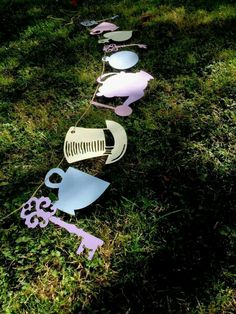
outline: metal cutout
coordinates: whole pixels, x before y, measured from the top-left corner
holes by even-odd
[[[116,122],[107,120],[106,121],[107,128],[102,129],[98,129],[75,127],[71,127],[68,131],[65,138],[64,147],[64,155],[68,163],[77,162],[86,159],[102,156],[108,156],[105,164],[110,164],[115,162],[122,158],[125,153],[127,146],[127,136],[125,131],[123,127]],[[105,138],[105,132],[106,130],[110,131],[113,137],[114,141],[114,146],[107,146]]]
[[[150,80],[154,78],[151,75],[144,71],[140,71],[136,73],[127,73],[123,72],[117,73],[115,72],[107,73],[99,77],[97,81],[103,85],[98,88],[97,96],[104,96],[109,98],[116,97],[128,97],[126,101],[122,105],[115,107],[107,105],[93,101],[91,103],[96,106],[106,108],[113,110],[117,115],[122,116],[127,116],[131,114],[133,110],[128,106],[132,103],[138,100],[144,96],[144,91],[148,84],[149,79]]]
[[[22,208],[20,217],[25,220],[25,224],[30,228],[34,228],[39,225],[42,229],[48,225],[49,221],[63,228],[69,232],[69,233],[74,234],[82,238],[80,245],[76,252],[78,255],[82,253],[86,247],[89,251],[88,259],[91,260],[97,248],[103,245],[104,242],[100,239],[93,236],[87,233],[82,229],[77,228],[74,224],[70,224],[65,222],[59,218],[54,216],[57,210],[57,208],[52,204],[51,200],[47,197],[35,198],[37,197],[32,197],[24,204]],[[45,211],[46,208],[49,208],[49,211]],[[33,212],[32,209],[36,209]]]
[[[73,215],[75,214],[75,210],[83,208],[88,206],[101,196],[110,184],[107,182],[88,174],[71,167],[69,167],[66,172],[59,168],[54,168],[49,171],[46,175],[45,180],[45,185],[50,188],[58,188],[58,200],[54,204],[55,207],[69,214]],[[54,183],[50,181],[50,177],[54,174],[58,174],[62,179],[60,183]]]
[[[112,23],[104,22],[101,23],[91,30],[90,33],[92,35],[98,35],[104,32],[109,31],[114,31],[119,28],[119,27]]]
[[[115,32],[111,32],[105,33],[103,36],[106,38],[98,40],[98,43],[106,43],[112,40],[116,42],[120,42],[125,41],[131,38],[132,36],[133,31],[113,31]]]
[[[111,67],[116,69],[123,70],[133,67],[137,63],[139,59],[137,54],[133,52],[129,51],[119,51],[121,52],[117,52],[108,57],[104,57],[102,60],[106,62],[108,62]]]

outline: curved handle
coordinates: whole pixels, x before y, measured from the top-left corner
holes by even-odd
[[[102,33],[104,31],[100,30],[93,30],[95,31],[91,31],[90,34],[93,35],[98,35]]]
[[[61,184],[62,180],[61,182],[57,183],[54,183],[50,181],[50,177],[54,174],[58,174],[62,179],[63,181],[64,175],[65,177],[65,173],[62,169],[58,168],[54,168],[49,171],[48,172],[45,177],[45,181],[44,181],[46,186],[50,188],[59,188]]]
[[[119,74],[119,72],[108,72],[110,73],[106,73],[97,78],[97,82],[102,84],[104,82],[102,80],[106,77],[108,76],[115,75]]]
[[[102,59],[103,62],[108,62],[110,58],[111,57],[104,56]]]

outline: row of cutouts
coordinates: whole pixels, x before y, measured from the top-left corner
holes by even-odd
[[[89,206],[101,196],[108,187],[110,183],[83,172],[73,167],[70,167],[65,171],[59,168],[53,168],[46,174],[44,182],[47,187],[58,190],[58,198],[54,203],[47,197],[42,196],[41,198],[32,197],[22,206],[21,217],[29,228],[34,228],[38,226],[42,228],[46,227],[49,221],[82,238],[81,243],[76,253],[81,254],[85,249],[89,250],[88,258],[91,260],[97,248],[103,245],[102,240],[89,234],[83,230],[76,227],[75,225],[67,223],[55,216],[57,209],[74,216],[76,210]],[[116,162],[122,158],[126,151],[127,147],[127,136],[123,127],[118,123],[114,121],[106,120],[106,128],[101,129],[76,127],[72,126],[67,132],[64,143],[64,156],[69,164],[77,162],[86,159],[105,156],[107,165]],[[96,96],[104,96],[108,98],[117,97],[123,97],[127,98],[123,104],[116,107],[111,105],[103,104],[93,100],[92,104],[96,106],[112,110],[119,116],[127,116],[132,113],[131,104],[143,97],[145,88],[147,87],[149,80],[154,79],[151,75],[142,70],[136,73],[118,72],[112,72],[106,73],[100,76],[96,81],[101,85],[98,90]],[[98,35],[107,32],[102,39],[99,39],[99,43],[108,43],[111,41],[120,42],[128,40],[132,37],[132,31],[115,31],[119,28],[115,24],[104,22],[99,24],[95,21],[84,21],[80,23],[87,27],[98,24],[97,26],[90,31],[90,35]],[[110,66],[117,70],[125,70],[134,66],[139,60],[138,56],[135,52],[129,51],[122,51],[103,58],[102,62],[108,62]],[[113,52],[128,46],[137,46],[140,48],[147,48],[142,44],[118,45],[112,43],[103,47],[103,52],[108,53]],[[50,180],[55,174],[61,178],[61,182],[54,182]]]

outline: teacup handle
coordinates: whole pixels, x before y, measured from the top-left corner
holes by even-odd
[[[62,179],[63,180],[65,173],[62,169],[58,168],[54,168],[50,170],[49,170],[45,177],[45,181],[44,181],[46,186],[50,188],[59,188],[59,187],[61,183],[62,182],[56,183],[54,183],[50,181],[50,177],[54,174],[58,174]]]
[[[108,62],[110,58],[111,57],[104,56],[102,59],[103,62]]]

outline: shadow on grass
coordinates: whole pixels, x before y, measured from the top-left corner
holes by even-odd
[[[233,271],[234,260],[233,237],[234,222],[232,218],[234,214],[234,206],[236,201],[235,184],[235,170],[233,164],[222,173],[210,165],[198,162],[197,167],[195,162],[188,160],[188,167],[182,165],[187,154],[178,147],[178,141],[184,142],[184,138],[178,138],[173,128],[173,133],[166,135],[166,142],[173,142],[172,150],[164,150],[158,149],[158,132],[149,130],[145,136],[142,131],[136,133],[136,137],[148,150],[148,143],[145,139],[148,133],[148,137],[156,140],[155,150],[156,155],[147,155],[150,160],[149,171],[144,172],[143,165],[133,158],[132,162],[136,164],[136,168],[132,170],[113,169],[113,176],[123,178],[116,181],[116,187],[119,193],[114,195],[113,199],[120,199],[123,194],[133,202],[138,204],[140,198],[157,199],[164,207],[169,204],[168,212],[175,210],[183,210],[179,213],[161,220],[153,225],[153,230],[154,235],[150,245],[157,241],[155,253],[141,253],[129,247],[129,252],[124,255],[122,264],[113,264],[118,273],[116,280],[110,282],[109,288],[103,289],[97,300],[91,308],[95,312],[104,309],[103,313],[190,313],[190,309],[197,308],[199,300],[203,302],[209,298],[214,299],[220,290],[233,285],[233,278],[229,273]],[[164,213],[156,213],[154,208],[150,208],[150,212],[147,216],[157,215],[161,217]],[[181,121],[175,125],[180,131],[183,125]],[[145,209],[141,207],[135,211],[141,214]],[[136,155],[136,150],[131,148],[132,154]],[[130,184],[126,186],[122,185],[126,180]],[[141,231],[140,237],[145,238]],[[171,158],[173,163],[169,164]]]

